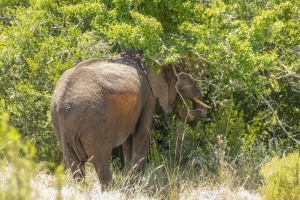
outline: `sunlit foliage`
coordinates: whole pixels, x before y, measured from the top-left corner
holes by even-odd
[[[8,112],[11,116],[10,123],[18,129],[23,140],[35,143],[37,147],[35,159],[51,161],[59,163],[62,159],[49,114],[50,101],[55,83],[63,72],[83,60],[93,57],[105,58],[114,54],[125,48],[136,47],[144,51],[146,64],[154,69],[171,64],[178,66],[192,74],[201,89],[206,102],[214,107],[208,111],[207,118],[212,118],[211,122],[198,124],[202,132],[195,128],[197,138],[207,135],[203,143],[196,143],[198,149],[193,155],[202,152],[213,151],[213,147],[218,144],[217,135],[226,143],[225,154],[231,158],[244,155],[256,145],[263,144],[267,145],[272,141],[277,141],[280,147],[275,154],[298,149],[300,138],[300,100],[300,58],[300,1],[260,0],[262,1],[232,0],[177,0],[171,1],[151,0],[65,0],[61,1],[51,0],[32,0],[14,1],[0,0],[0,111]]]

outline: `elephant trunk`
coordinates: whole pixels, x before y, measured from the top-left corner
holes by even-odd
[[[194,118],[193,111],[188,110],[186,107],[182,106],[181,106],[177,108],[177,111],[181,119],[185,121],[183,122],[190,122],[194,120]]]
[[[194,117],[192,121],[195,122],[199,121],[198,120],[204,121],[208,120],[206,118],[207,113],[207,109],[211,109],[212,107],[208,105],[203,102],[202,97],[193,97],[195,98],[191,98],[193,104],[193,108],[192,112],[193,116]]]
[[[197,97],[192,97],[194,98],[191,98],[193,104],[193,108],[190,110],[184,106],[178,107],[177,110],[178,113],[181,119],[182,119],[186,122],[195,122],[199,120],[200,119],[205,120],[206,116],[206,108],[211,108],[211,106],[209,106],[206,104],[202,102],[201,98]]]

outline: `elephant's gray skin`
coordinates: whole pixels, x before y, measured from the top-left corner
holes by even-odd
[[[102,184],[107,184],[111,179],[111,173],[109,169],[109,161],[111,157],[112,149],[122,144],[123,154],[126,168],[131,168],[135,166],[136,173],[142,172],[145,165],[150,134],[151,124],[156,102],[157,99],[166,113],[170,112],[175,102],[175,98],[177,93],[176,86],[185,98],[193,98],[199,95],[197,86],[189,84],[188,76],[183,74],[176,77],[173,67],[162,69],[159,75],[149,68],[145,67],[141,64],[141,59],[142,53],[134,49],[126,51],[115,57],[107,60],[91,59],[80,63],[76,66],[66,71],[57,82],[54,92],[51,104],[51,114],[56,134],[62,147],[64,160],[71,169],[73,176],[81,178],[85,176],[84,165],[87,160],[91,160],[94,167]]]

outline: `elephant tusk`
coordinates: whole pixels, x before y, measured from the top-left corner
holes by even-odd
[[[211,109],[213,107],[209,106],[201,101],[196,97],[192,97],[194,98],[191,98],[191,100],[200,105],[203,107]]]

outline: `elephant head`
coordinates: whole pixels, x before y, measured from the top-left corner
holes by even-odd
[[[174,67],[170,66],[169,67],[161,69],[158,75],[153,71],[149,69],[148,76],[149,80],[152,90],[154,96],[158,99],[161,106],[166,113],[171,112],[175,104],[176,99],[176,95],[178,94],[183,98],[192,100],[195,107],[195,109],[199,110],[205,108],[212,108],[204,103],[201,95],[199,90],[194,81],[189,74],[182,72],[178,73]],[[183,119],[184,115],[179,114]]]
[[[196,83],[190,76],[190,75],[184,73],[180,73],[179,76],[180,77],[186,81],[184,82],[190,82],[183,85],[178,84],[179,91],[178,91],[183,97],[188,98],[192,101],[192,109],[189,109],[186,105],[177,107],[176,109],[179,115],[182,120],[188,123],[196,123],[199,119],[203,120],[205,119],[206,109],[211,109],[212,107],[207,105],[203,102],[203,98],[197,86],[196,87]],[[184,90],[185,85],[191,85],[193,89],[194,90],[190,91]],[[191,92],[188,95],[187,92]],[[196,96],[194,95],[197,94]]]

